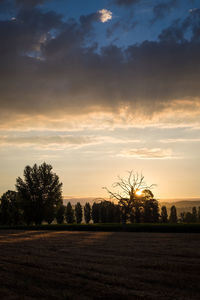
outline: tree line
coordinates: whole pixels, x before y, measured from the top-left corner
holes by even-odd
[[[30,215],[26,215],[26,211],[24,211],[22,203],[17,192],[13,191],[8,191],[1,196],[0,213],[0,225],[19,225],[24,223],[28,225],[33,224],[39,225],[43,222],[50,224],[55,221],[58,224],[63,224],[65,223],[70,224],[75,223],[79,224],[84,223],[88,224],[91,223],[123,223],[123,213],[119,205],[109,201],[103,200],[98,202],[94,202],[92,205],[87,202],[84,206],[79,202],[73,207],[69,201],[66,206],[61,202],[52,212],[48,208],[46,213],[42,216],[40,213],[40,220],[38,217],[34,218]],[[129,223],[195,223],[200,222],[200,208],[193,207],[192,212],[185,212],[181,213],[179,218],[178,218],[175,205],[171,207],[169,215],[168,214],[166,206],[162,206],[160,211],[158,204],[155,201],[147,200],[143,210],[137,210],[132,214]]]
[[[62,197],[62,183],[60,183],[59,178],[53,171],[51,165],[44,163],[39,166],[36,164],[32,167],[26,166],[24,170],[24,179],[18,177],[16,180],[16,191],[10,190],[3,194],[0,200],[0,225],[16,225],[25,224],[29,225],[34,224],[39,225],[45,222],[49,224],[56,222],[60,224],[66,223],[70,224],[75,223],[79,224],[83,222],[87,223],[169,223],[175,223],[179,222],[190,223],[200,222],[200,208],[193,207],[192,212],[181,213],[180,218],[177,217],[176,206],[171,207],[169,217],[166,206],[162,206],[160,211],[158,202],[155,198],[151,190],[152,186],[147,186],[144,181],[144,176],[130,172],[127,179],[121,178],[112,186],[121,190],[116,193],[106,189],[111,197],[110,201],[100,199],[92,204],[86,203],[83,207],[79,201],[73,208],[70,202],[65,206]]]

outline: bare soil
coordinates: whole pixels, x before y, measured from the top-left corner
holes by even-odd
[[[185,299],[199,299],[200,291],[200,234],[168,233],[91,232],[41,231],[6,231],[0,231],[0,299],[81,299]]]

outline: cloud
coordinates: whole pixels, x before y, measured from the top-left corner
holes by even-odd
[[[119,6],[129,6],[134,5],[141,2],[143,0],[113,0],[113,3]]]
[[[51,1],[49,0],[15,0],[15,1],[17,5],[22,6],[28,8],[34,7],[38,5],[40,5],[46,2]]]
[[[17,136],[0,136],[0,146],[9,146],[7,145],[14,146],[22,147],[26,146],[45,147],[50,146],[54,147],[54,146],[75,147],[80,147],[98,143],[97,139],[94,137],[81,135],[81,136],[64,135],[44,136],[19,136],[15,135]]]
[[[192,14],[198,12],[199,8],[191,8],[193,9],[189,9],[189,13]]]
[[[176,138],[172,139],[163,139],[159,141],[162,143],[168,143],[166,144],[171,143],[194,143],[198,142],[196,143],[200,142],[200,138]]]
[[[112,19],[112,12],[106,9],[103,9],[98,11],[100,21],[103,23],[107,22]]]
[[[102,9],[94,13],[92,13],[88,15],[84,15],[80,16],[80,21],[82,28],[85,32],[85,33],[89,32],[88,33],[93,29],[93,24],[96,22],[106,23],[107,22],[111,20],[112,20],[112,12],[106,9]]]
[[[100,144],[117,144],[140,143],[141,141],[137,139],[117,138],[110,136],[105,136],[83,135],[69,135],[64,134],[44,135],[32,135],[29,131],[26,135],[21,132],[16,133],[15,135],[7,133],[8,134],[0,135],[0,146],[25,147],[23,146],[31,147],[36,147],[43,148],[50,147],[54,148],[54,146],[58,146],[66,148],[79,148],[85,146],[95,145]]]
[[[127,18],[125,21],[124,19],[113,23],[112,25],[107,28],[106,34],[108,38],[111,38],[117,29],[118,30],[124,32],[128,32],[133,29],[138,25],[138,22],[136,21],[132,21],[132,16],[131,18]]]
[[[98,49],[96,45],[88,44],[88,38],[91,33],[91,26],[94,16],[90,15],[77,21],[72,19],[64,21],[62,17],[54,12],[45,12],[38,8],[32,8],[28,10],[20,9],[16,15],[16,21],[8,20],[0,20],[0,44],[3,45],[0,50],[0,80],[1,84],[0,95],[0,124],[10,124],[14,127],[18,126],[38,126],[38,124],[48,126],[62,126],[76,118],[76,124],[80,125],[81,120],[87,123],[92,122],[101,126],[113,127],[113,121],[117,124],[140,124],[164,121],[181,123],[198,120],[200,115],[200,87],[199,83],[200,55],[199,12],[188,16],[184,21],[173,22],[169,27],[162,31],[157,41],[145,41],[140,44],[133,44],[126,48],[116,46],[112,44]],[[186,38],[189,29],[192,35]]]
[[[122,150],[119,156],[125,157],[129,157],[143,159],[169,159],[173,157],[172,155],[172,151],[170,149],[152,148],[151,149],[147,148],[140,148],[138,149],[130,149]]]
[[[158,20],[163,18],[168,14],[177,6],[178,2],[178,0],[172,0],[163,2],[161,2],[157,4],[153,7],[153,12],[154,16],[152,20],[151,19],[151,23],[153,23]]]

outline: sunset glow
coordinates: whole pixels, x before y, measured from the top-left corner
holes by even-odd
[[[138,190],[137,192],[136,190],[136,195],[139,196],[141,196],[143,192],[142,190]]]

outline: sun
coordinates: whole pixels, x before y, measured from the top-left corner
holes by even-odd
[[[137,190],[136,193],[137,196],[141,196],[143,192],[142,190]]]

